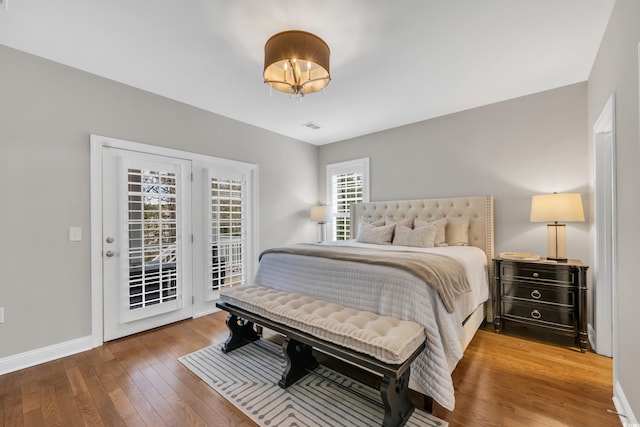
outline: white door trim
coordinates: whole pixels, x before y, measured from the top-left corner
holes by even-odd
[[[616,290],[616,247],[615,243],[616,227],[616,191],[615,164],[616,153],[615,144],[615,97],[612,93],[593,126],[593,141],[595,176],[595,227],[594,268],[592,293],[593,297],[594,330],[590,336],[593,340],[592,345],[597,353],[609,356],[614,356],[614,310]],[[600,152],[604,149],[607,151],[601,154],[607,158],[601,158]],[[610,196],[609,200],[602,199],[603,195]]]
[[[92,322],[91,343],[92,347],[97,347],[102,345],[104,341],[103,328],[103,293],[102,240],[103,231],[102,224],[103,197],[102,190],[102,155],[103,147],[118,148],[150,154],[179,158],[205,164],[210,164],[216,161],[222,162],[226,165],[232,165],[246,172],[251,185],[252,194],[248,198],[257,202],[258,186],[258,167],[254,164],[224,159],[167,148],[155,146],[113,138],[97,135],[90,135],[90,161],[91,243],[91,316]],[[257,203],[250,203],[249,207],[250,217],[248,240],[248,259],[257,259],[258,237],[258,212]],[[251,263],[248,267],[247,276],[253,278],[256,272],[256,263]]]

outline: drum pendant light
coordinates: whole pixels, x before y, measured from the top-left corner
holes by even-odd
[[[329,65],[330,49],[324,41],[315,35],[308,32],[296,30],[289,30],[274,35],[265,43],[264,75],[264,82],[276,90],[300,97],[324,89],[331,80]]]

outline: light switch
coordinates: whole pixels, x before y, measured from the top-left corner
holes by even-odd
[[[81,241],[82,236],[81,227],[69,227],[69,241]]]

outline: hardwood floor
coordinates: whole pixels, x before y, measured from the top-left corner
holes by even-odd
[[[177,357],[200,349],[226,336],[225,313],[221,312],[107,343],[99,348],[30,368],[0,376],[0,427],[29,426],[254,426],[252,422],[178,362]],[[434,414],[456,426],[621,426],[618,417],[606,411],[612,409],[612,361],[591,352],[583,354],[571,347],[555,344],[548,344],[492,332],[488,327],[478,332],[453,374],[457,402],[455,411],[450,412],[434,404]]]
[[[450,413],[439,407],[434,408],[434,414],[458,426],[621,426],[618,416],[606,411],[613,410],[612,360],[590,351],[584,354],[571,345],[550,344],[503,334],[496,334],[492,327],[479,330],[452,375],[456,392],[456,410]]]

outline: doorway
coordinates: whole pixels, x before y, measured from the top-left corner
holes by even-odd
[[[202,316],[216,311],[215,304],[221,289],[242,284],[254,277],[257,265],[257,165],[101,136],[91,135],[91,279],[92,347],[98,347],[105,341],[147,330],[186,318]]]
[[[593,310],[593,324],[590,330],[591,345],[598,354],[613,357],[613,295],[615,295],[615,247],[614,243],[615,229],[616,186],[615,173],[615,137],[614,133],[615,113],[614,109],[615,99],[612,94],[595,123],[593,129],[595,164],[595,257],[592,292]]]

